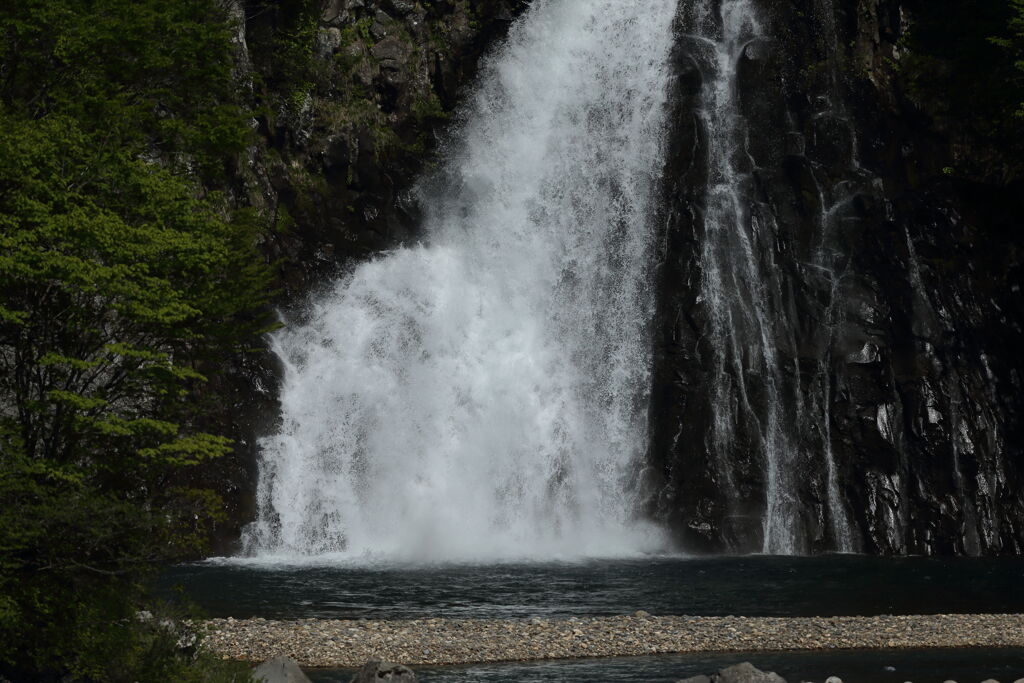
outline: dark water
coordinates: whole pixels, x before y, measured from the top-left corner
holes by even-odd
[[[803,681],[821,682],[831,675],[840,676],[845,683],[939,683],[951,679],[963,683],[976,683],[989,678],[1008,683],[1024,675],[1024,649],[980,649],[967,650],[889,651],[885,650],[820,653],[790,653],[707,655],[682,655],[595,660],[582,660],[416,669],[423,683],[539,683],[543,682],[578,683],[596,682],[639,683],[673,682],[679,678],[710,673],[741,661],[750,661],[761,669],[775,671],[792,683]],[[352,671],[324,671],[308,670],[308,674],[315,683],[348,683]]]
[[[1024,558],[885,558],[839,555],[807,558],[754,556],[719,558],[606,561],[577,564],[411,567],[258,567],[250,565],[205,563],[175,567],[161,578],[160,587],[167,594],[177,585],[210,616],[285,618],[321,617],[342,618],[496,617],[595,615],[623,614],[642,609],[654,614],[785,616],[1024,612]]]

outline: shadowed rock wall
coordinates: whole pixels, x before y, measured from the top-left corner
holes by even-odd
[[[896,0],[783,1],[754,3],[764,34],[737,51],[736,89],[743,136],[735,164],[743,178],[738,190],[749,213],[738,228],[748,231],[763,279],[756,291],[768,322],[740,336],[751,348],[770,343],[777,351],[779,408],[790,447],[782,458],[793,553],[850,550],[878,553],[1020,553],[1024,540],[1021,374],[1024,370],[1024,297],[1021,292],[1021,188],[955,179],[947,173],[954,151],[927,114],[910,104],[896,83],[900,38],[914,16]],[[667,198],[661,254],[651,427],[652,514],[670,523],[683,547],[697,551],[760,551],[765,545],[768,462],[762,433],[769,383],[756,368],[737,362],[728,379],[751,405],[729,425],[733,439],[728,452],[717,452],[712,433],[719,410],[711,396],[717,347],[702,283],[708,276],[700,245],[713,233],[707,224],[709,132],[700,115],[715,75],[700,42],[691,38],[693,19],[684,7],[679,16],[673,134],[667,164]]]

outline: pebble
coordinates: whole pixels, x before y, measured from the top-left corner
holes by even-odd
[[[653,616],[645,613],[626,616],[574,618],[361,620],[308,619],[295,621],[255,619],[214,619],[204,622],[206,648],[226,658],[256,662],[283,655],[309,667],[357,667],[369,660],[397,661],[409,665],[434,665],[570,658],[709,652],[740,652],[879,648],[1024,647],[1024,615],[952,615],[802,618]]]

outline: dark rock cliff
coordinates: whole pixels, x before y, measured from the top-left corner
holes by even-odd
[[[737,296],[750,296],[763,316],[758,325],[734,314],[732,340],[738,347],[720,378],[711,370],[723,353],[703,291],[710,266],[699,245],[716,236],[708,224],[709,203],[722,181],[708,176],[711,134],[702,115],[714,76],[687,8],[680,12],[663,252],[660,256],[650,457],[655,473],[651,511],[671,523],[682,546],[695,551],[760,551],[765,545],[769,471],[766,421],[776,419],[784,452],[774,454],[776,498],[788,517],[789,552],[820,552],[840,549],[878,553],[1020,553],[1024,544],[1024,443],[1022,247],[1021,184],[959,177],[951,167],[972,148],[904,92],[900,83],[901,38],[914,21],[912,4],[896,0],[768,1],[753,2],[761,24],[738,49],[735,79],[739,142],[732,163],[740,178],[735,192],[747,210],[736,229],[747,231],[762,281],[748,290],[737,280]],[[732,434],[728,450],[715,445],[715,420],[725,415],[712,385],[725,381],[750,404],[724,427]],[[775,377],[749,359],[766,346],[775,350]]]

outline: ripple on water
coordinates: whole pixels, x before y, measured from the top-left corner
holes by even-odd
[[[790,681],[823,681],[827,676],[838,675],[848,683],[902,683],[911,679],[917,683],[937,683],[949,679],[972,683],[988,678],[1008,682],[1024,675],[1024,649],[944,650],[910,651],[873,650],[869,651],[708,655],[683,655],[505,664],[482,666],[461,666],[416,669],[423,683],[548,683],[587,683],[604,682],[627,683],[668,683],[684,677],[710,673],[744,660],[750,661],[763,670],[775,671]],[[311,670],[307,672],[315,683],[348,683],[352,672],[347,670]]]
[[[174,567],[160,578],[160,588],[169,595],[176,584],[210,616],[288,618],[394,618],[449,617],[495,618],[626,614],[641,609],[657,614],[784,616],[967,613],[1024,613],[1024,558],[884,558],[842,555],[804,558],[759,556],[707,558],[658,558],[568,563],[416,566],[388,564],[366,565],[313,562],[305,566],[217,560]]]

